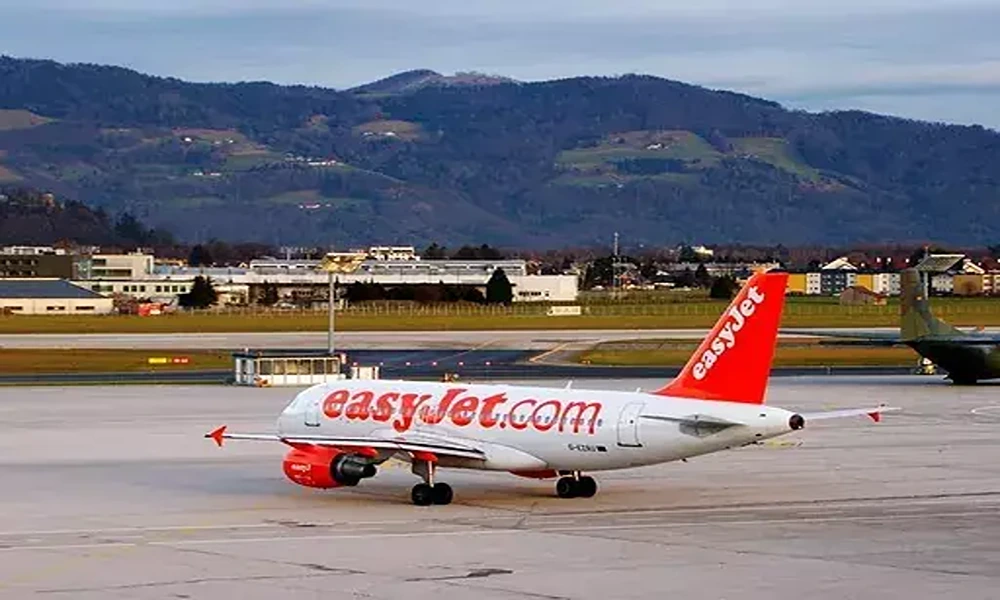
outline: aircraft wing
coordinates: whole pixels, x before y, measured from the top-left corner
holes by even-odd
[[[314,445],[341,448],[370,448],[408,452],[419,452],[442,456],[476,459],[486,459],[485,451],[461,442],[438,436],[357,437],[318,435],[304,435],[282,436],[275,434],[249,434],[228,432],[225,425],[203,436],[214,440],[221,447],[224,439],[281,442],[290,445]]]
[[[892,346],[905,344],[900,335],[892,332],[833,332],[825,330],[805,330],[795,329],[782,331],[786,334],[821,337],[836,339],[819,341],[821,345],[852,345],[875,346]],[[911,341],[932,342],[937,341],[965,345],[1000,345],[1000,334],[988,333],[965,332],[961,335],[929,335],[920,337]]]
[[[892,346],[905,344],[898,332],[844,332],[824,330],[810,330],[794,329],[792,330],[782,330],[781,333],[789,335],[811,336],[825,338],[836,338],[831,340],[821,340],[819,345],[850,345],[873,346]]]
[[[996,334],[974,334],[970,333],[969,335],[940,337],[941,341],[951,343],[966,345],[1000,345],[1000,335]],[[921,338],[922,341],[935,341],[932,336],[927,338]]]

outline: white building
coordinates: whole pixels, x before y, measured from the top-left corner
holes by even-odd
[[[83,279],[108,279],[131,280],[142,279],[154,271],[154,258],[151,254],[137,253],[128,254],[95,254],[90,257],[88,272],[80,274]]]
[[[940,273],[931,275],[930,286],[932,292],[942,294],[951,294],[954,290],[954,278],[953,274],[947,273]]]
[[[806,295],[819,295],[822,291],[822,277],[820,272],[810,272],[806,274]]]
[[[66,255],[65,249],[59,248],[54,248],[50,246],[7,246],[0,249],[0,254],[7,255],[33,256],[44,255]]]
[[[886,273],[877,273],[873,274],[873,291],[880,294],[892,296],[898,296],[901,292],[901,278],[899,272],[890,272]]]
[[[368,258],[373,260],[386,261],[408,261],[421,260],[413,246],[372,246],[367,251]]]
[[[842,256],[822,266],[820,270],[827,271],[856,271],[859,269],[850,262],[846,256]]]
[[[105,314],[113,312],[113,300],[100,294],[59,279],[30,278],[32,279],[0,279],[0,314],[49,315],[84,314]]]
[[[168,304],[179,295],[188,292],[197,276],[209,277],[220,296],[219,303],[244,304],[251,296],[252,287],[268,284],[300,292],[316,291],[318,296],[325,297],[329,274],[319,269],[319,261],[266,259],[252,261],[250,267],[195,268],[158,265],[150,273],[129,279],[94,278],[76,282],[89,289],[104,294],[122,294]],[[577,300],[578,278],[573,275],[528,275],[526,262],[522,260],[485,261],[435,260],[393,261],[367,260],[353,273],[335,275],[339,286],[344,286],[356,282],[381,284],[386,286],[399,285],[443,284],[484,287],[496,268],[502,268],[514,287],[514,301],[519,302],[533,301],[570,302]]]
[[[578,278],[574,275],[521,275],[507,277],[513,286],[514,302],[568,302],[577,300],[578,290]]]

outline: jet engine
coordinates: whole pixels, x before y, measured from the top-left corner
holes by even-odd
[[[288,479],[299,485],[316,488],[331,488],[357,485],[361,479],[374,476],[377,471],[376,466],[368,462],[362,457],[344,453],[336,449],[317,446],[293,449],[284,457],[283,470]]]

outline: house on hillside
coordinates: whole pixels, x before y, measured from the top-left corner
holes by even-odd
[[[820,270],[820,284],[821,294],[829,296],[839,295],[842,292],[852,286],[856,285],[856,281],[858,268],[854,265],[845,257],[841,257],[822,266]]]

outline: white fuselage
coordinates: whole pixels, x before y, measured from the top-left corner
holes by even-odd
[[[318,436],[400,438],[425,441],[434,439],[475,447],[485,452],[485,460],[452,458],[439,461],[441,466],[511,471],[560,470],[610,470],[672,461],[771,438],[790,432],[790,411],[757,404],[683,399],[638,392],[595,391],[554,388],[380,380],[350,380],[314,386],[300,393],[278,418],[278,432],[281,437]],[[696,419],[706,423],[704,427],[690,424]],[[740,423],[719,428],[718,423]]]

